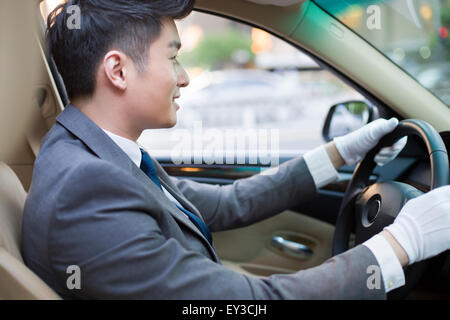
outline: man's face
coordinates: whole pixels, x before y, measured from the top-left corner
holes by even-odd
[[[161,34],[151,45],[149,51],[144,72],[139,72],[136,70],[132,70],[128,79],[127,97],[129,110],[133,113],[136,123],[141,130],[156,128],[169,128],[174,126],[177,120],[176,113],[180,106],[174,100],[180,96],[180,88],[189,85],[189,77],[183,68],[178,62],[176,58],[181,45],[180,40],[176,26],[172,19],[163,19]]]

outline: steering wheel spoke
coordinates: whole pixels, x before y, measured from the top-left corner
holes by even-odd
[[[392,224],[403,206],[406,202],[422,194],[422,192],[410,185],[403,183],[394,181],[376,183],[366,188],[358,196],[355,201],[355,228],[356,244],[362,243],[383,230],[385,226]]]

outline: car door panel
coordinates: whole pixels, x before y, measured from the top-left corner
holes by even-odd
[[[287,210],[275,216],[247,227],[214,233],[214,243],[220,258],[225,261],[225,265],[233,264],[247,273],[259,276],[268,276],[275,273],[289,273],[319,265],[331,256],[332,241],[334,229],[332,225],[290,210]],[[313,252],[310,256],[302,258],[294,256],[279,249],[272,244],[273,237],[282,237],[291,241],[306,245]]]

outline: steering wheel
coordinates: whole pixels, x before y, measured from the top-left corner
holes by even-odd
[[[377,153],[384,147],[391,145],[404,136],[416,135],[422,139],[425,144],[431,166],[431,190],[449,184],[450,177],[447,151],[444,143],[437,131],[429,124],[424,121],[415,119],[408,119],[400,122],[395,130],[381,139],[375,147],[367,153],[364,159],[358,164],[348,185],[338,215],[333,242],[333,256],[346,251],[349,247],[350,234],[355,231],[355,245],[362,243],[383,230],[383,228],[393,223],[401,208],[411,199],[419,196],[424,193],[409,184],[393,181],[377,182],[368,186],[370,176],[376,165],[374,159]],[[403,299],[417,283],[425,270],[428,261],[423,261],[405,268],[405,285],[388,293],[388,299]]]

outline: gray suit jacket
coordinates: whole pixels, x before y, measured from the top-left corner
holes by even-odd
[[[355,299],[374,299],[385,298],[385,288],[369,290],[366,283],[369,276],[366,272],[369,265],[377,265],[377,261],[368,248],[359,246],[329,260],[320,266],[288,275],[276,275],[266,278],[251,277],[234,272],[222,266],[214,249],[192,223],[99,127],[74,106],[69,105],[59,116],[56,123],[43,140],[40,152],[35,163],[31,188],[24,208],[22,249],[25,263],[49,285],[64,298],[105,299]],[[276,214],[312,196],[316,191],[312,178],[303,159],[299,157],[282,164],[275,175],[259,175],[236,181],[233,185],[215,186],[169,177],[158,163],[153,159],[162,185],[186,208],[203,219],[213,232],[248,225]],[[66,282],[72,274],[67,271],[72,264],[80,267],[81,289],[69,289]]]

